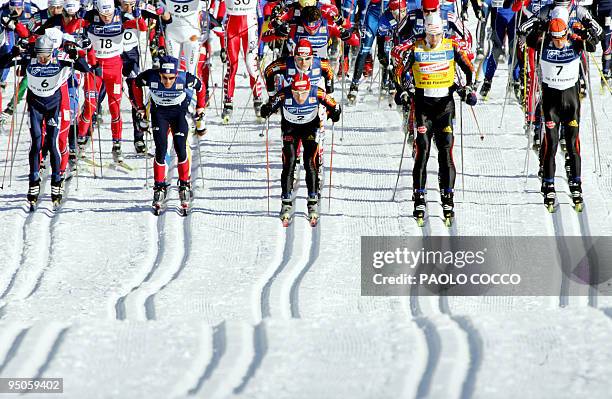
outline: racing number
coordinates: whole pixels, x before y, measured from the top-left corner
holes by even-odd
[[[250,4],[250,0],[234,0],[234,5],[236,6],[245,5],[243,6],[248,6]]]
[[[41,83],[41,87],[44,88],[48,88],[49,86],[49,84],[47,80],[45,78]]]
[[[101,48],[104,49],[108,49],[112,48],[112,44],[113,44],[111,39],[101,39]]]
[[[557,74],[557,76],[559,76],[563,69],[563,66],[561,65],[557,65],[556,68],[558,69]]]
[[[179,4],[175,4],[174,7],[174,11],[175,13],[179,13],[183,12],[184,13],[189,11],[189,5],[187,4],[182,4],[184,5]],[[251,0],[246,0],[249,1]]]
[[[127,41],[128,41],[132,38],[133,34],[133,33],[129,31],[125,31],[124,35],[124,39]]]

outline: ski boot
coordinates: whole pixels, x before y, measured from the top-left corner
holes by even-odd
[[[194,118],[195,124],[195,130],[196,134],[200,137],[204,136],[207,133],[206,118],[205,114],[203,112],[199,114],[196,114]]]
[[[261,123],[265,120],[261,117],[261,110],[263,103],[262,99],[260,98],[254,98],[253,103],[255,113],[256,117],[258,123]]]
[[[136,139],[135,138],[134,144],[135,150],[137,154],[145,154],[147,150],[146,144],[143,138],[141,137]]]
[[[310,224],[312,227],[316,227],[318,222],[319,217],[318,204],[318,196],[315,192],[315,194],[310,194],[307,203],[308,217]]]
[[[76,149],[72,148],[73,149],[69,149],[69,158],[68,160],[70,169],[73,170],[77,169],[77,162],[78,164],[77,158],[77,154]]]
[[[581,181],[574,179],[567,182],[569,186],[572,199],[574,206],[575,212],[582,212],[583,208],[583,201],[581,185]]]
[[[122,153],[121,146],[121,142],[117,140],[116,142],[114,139],[112,149],[112,154],[114,162],[119,164],[123,163],[124,159]]]
[[[373,71],[373,58],[371,54],[367,54],[364,66],[363,73],[363,78],[367,78],[371,76]]]
[[[279,214],[279,218],[281,219],[283,226],[284,227],[288,227],[291,222],[293,218],[293,214],[294,210],[293,207],[293,203],[289,194],[289,198],[284,198],[282,199],[282,203],[281,210]]]
[[[27,195],[27,201],[29,202],[30,206],[30,212],[34,211],[35,208],[39,197],[40,191],[40,179],[37,179],[39,180],[29,182],[29,187]]]
[[[78,144],[81,155],[82,157],[86,156],[84,154],[85,148],[87,144],[89,141],[89,136],[87,135],[83,136],[79,136],[77,140],[77,144]]]
[[[488,98],[489,92],[491,88],[492,84],[492,80],[486,79],[485,79],[481,87],[480,92],[481,97],[482,95],[483,100],[487,100]]]
[[[60,205],[63,197],[64,191],[64,179],[62,178],[56,182],[52,182],[51,185],[51,198],[53,205],[54,209],[58,209]]]
[[[523,100],[523,91],[520,82],[514,81],[512,84],[514,94],[516,99],[519,104],[522,104]]]
[[[443,214],[445,221],[445,227],[449,227],[452,225],[454,217],[454,203],[453,199],[454,195],[453,191],[447,191],[446,189],[442,191],[441,198]]]
[[[348,104],[346,105],[355,105],[357,97],[358,89],[358,85],[355,83],[351,83],[351,84],[348,95],[347,96]]]
[[[426,206],[425,191],[421,189],[414,191],[412,198],[414,202],[413,216],[416,220],[418,227],[424,227],[424,221]]]
[[[160,183],[156,182],[153,189],[154,191],[154,196],[152,204],[153,209],[153,213],[157,216],[159,216],[164,208],[167,196],[167,190],[168,184],[164,182]]]
[[[188,213],[191,208],[191,204],[193,197],[193,193],[190,182],[181,180],[179,180],[179,197],[181,204],[182,212],[183,216],[187,216]]]
[[[231,101],[226,101],[223,106],[222,115],[221,113],[222,122],[223,124],[227,124],[229,123],[232,116],[233,110],[233,105]]]
[[[567,145],[566,141],[564,137],[561,137],[559,140],[559,145],[561,149],[564,153],[567,153]]]
[[[544,204],[549,212],[551,213],[555,212],[555,202],[556,194],[554,184],[555,183],[551,182],[543,181],[541,188],[542,195],[544,196]]]
[[[564,166],[568,182],[574,179],[573,178],[571,171],[571,163],[570,158],[568,153],[565,153],[564,160]]]

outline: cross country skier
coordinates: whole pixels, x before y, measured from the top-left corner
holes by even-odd
[[[313,49],[308,39],[301,39],[295,48],[294,56],[290,57],[282,57],[273,62],[266,67],[264,74],[267,90],[270,96],[275,95],[277,90],[275,77],[280,75],[288,85],[291,83],[291,79],[298,73],[304,74],[308,75],[311,85],[321,87],[319,82],[323,77],[325,92],[330,95],[334,89],[334,73],[328,60],[313,56]]]
[[[612,0],[595,0],[593,3],[598,24],[603,28],[603,35],[601,43],[602,49],[602,65],[603,79],[607,80],[608,84],[612,86]],[[601,85],[606,85],[603,81]]]
[[[406,4],[405,0],[390,0],[386,9],[382,10],[383,6],[387,5],[386,2],[370,3],[367,8],[364,21],[364,25],[361,28],[363,33],[360,45],[360,49],[357,57],[355,63],[353,76],[347,98],[350,103],[355,103],[358,91],[359,82],[369,59],[372,64],[371,50],[375,39],[377,42],[377,56],[381,65],[382,81],[383,90],[388,87],[388,76],[389,54],[385,47],[386,38],[392,38],[399,23],[406,15]],[[373,66],[369,67],[371,74]]]
[[[156,214],[160,214],[167,196],[166,167],[165,159],[168,146],[168,132],[172,131],[174,147],[177,157],[179,195],[184,214],[188,211],[192,197],[190,178],[190,162],[189,147],[187,143],[189,127],[186,117],[189,104],[196,91],[200,91],[202,87],[200,80],[190,73],[183,71],[178,71],[179,62],[176,58],[169,56],[160,57],[160,69],[150,69],[140,74],[134,79],[129,79],[129,83],[132,87],[139,123],[143,124],[146,119],[145,107],[143,96],[143,87],[148,87],[151,95],[151,107],[150,111],[155,147],[154,176],[154,197],[152,205]]]
[[[45,147],[50,154],[52,172],[51,177],[51,198],[55,206],[59,206],[63,194],[64,172],[68,161],[67,152],[67,143],[68,125],[70,112],[67,86],[66,82],[70,76],[72,68],[88,73],[90,69],[83,58],[79,58],[77,52],[73,51],[68,54],[59,54],[63,59],[58,59],[53,40],[44,35],[38,38],[35,43],[35,57],[31,58],[28,54],[22,54],[21,59],[18,63],[27,75],[28,92],[26,98],[28,109],[32,143],[29,154],[30,169],[29,178],[29,188],[27,198],[32,210],[37,202],[40,190],[40,171],[41,150]],[[15,46],[13,52],[0,57],[0,64],[4,67],[11,64],[13,55],[18,56],[22,51],[19,46]]]
[[[568,8],[558,7],[551,11],[551,20],[547,25],[538,25],[527,37],[527,45],[532,48],[542,49],[540,64],[542,79],[542,107],[545,124],[545,132],[540,153],[540,162],[543,168],[543,174],[541,191],[544,196],[544,203],[550,211],[554,211],[554,205],[556,196],[554,184],[555,168],[555,157],[559,140],[559,128],[563,128],[567,146],[566,168],[571,195],[577,211],[582,211],[581,165],[579,131],[580,113],[580,98],[579,75],[582,50],[593,52],[598,40],[586,29],[577,34],[570,34]],[[548,34],[543,38],[543,33],[547,28]]]
[[[140,53],[139,44],[140,32],[146,32],[147,28],[146,19],[152,19],[156,20],[163,10],[159,8],[159,14],[152,5],[144,4],[141,7],[136,0],[121,0],[121,9],[124,21],[134,20],[140,18],[137,24],[132,28],[125,29],[123,33],[123,50],[121,57],[123,64],[122,69],[122,73],[125,78],[134,77],[140,73]],[[132,106],[132,120],[134,135],[134,145],[136,153],[142,154],[146,152],[146,146],[144,138],[144,132],[137,123],[136,110]],[[133,93],[128,85],[128,96],[133,99]]]
[[[141,25],[145,22],[140,18],[124,21],[122,11],[116,7],[113,0],[97,0],[95,10],[88,11],[84,17],[83,27],[87,28],[87,34],[92,43],[94,52],[89,52],[90,64],[94,66],[95,74],[86,74],[84,86],[85,101],[79,122],[79,144],[83,150],[89,138],[88,134],[92,121],[92,117],[98,105],[102,88],[104,86],[108,101],[109,110],[111,115],[111,127],[113,143],[112,150],[114,162],[123,163],[123,155],[121,150],[122,124],[120,109],[122,94],[122,76],[123,62],[121,56],[123,52],[123,35],[124,29],[132,29]]]
[[[308,217],[312,225],[316,225],[319,215],[317,207],[320,195],[318,181],[318,165],[320,161],[318,157],[319,152],[318,135],[321,123],[319,115],[319,104],[326,108],[328,117],[334,122],[339,121],[341,110],[340,105],[322,89],[311,83],[307,74],[298,73],[292,77],[291,85],[282,89],[266,103],[261,108],[262,117],[267,118],[281,107],[281,128],[283,139],[283,170],[281,175],[282,203],[280,217],[286,227],[290,223],[294,207],[292,194],[294,170],[296,165],[298,144],[301,140],[304,151],[304,168],[306,172],[306,183],[308,191],[307,205],[308,209]]]
[[[165,5],[165,16],[162,18],[165,25],[165,44],[168,55],[179,59],[182,51],[185,61],[186,71],[195,76],[200,46],[199,38],[201,34],[199,21],[200,13],[206,3],[201,0],[162,0]]]
[[[396,44],[402,44],[412,42],[416,38],[423,37],[425,33],[424,19],[429,15],[436,13],[441,17],[445,34],[449,36],[454,34],[462,38],[468,31],[454,13],[440,8],[440,0],[423,0],[421,3],[421,8],[413,9],[409,11],[404,19],[400,23],[397,29]]]
[[[228,64],[223,83],[225,92],[222,114],[223,123],[229,123],[233,110],[233,101],[236,75],[238,68],[239,55],[241,50],[243,55],[250,81],[250,85],[252,92],[254,110],[257,117],[260,117],[260,110],[262,103],[263,82],[261,82],[258,61],[259,36],[258,34],[257,1],[253,0],[229,0],[224,2],[226,8],[225,35],[226,47]]]
[[[427,172],[426,167],[430,152],[432,137],[438,150],[439,182],[443,211],[447,224],[452,222],[454,211],[453,193],[456,173],[452,153],[454,140],[453,133],[454,106],[453,93],[457,88],[454,82],[456,74],[456,63],[466,75],[466,86],[457,89],[467,104],[472,106],[476,104],[477,99],[472,87],[472,83],[474,68],[466,53],[460,49],[458,44],[452,39],[444,38],[443,21],[437,13],[433,13],[425,19],[425,39],[417,39],[395,71],[396,82],[399,86],[396,96],[396,103],[400,104],[408,102],[410,97],[414,98],[417,133],[414,143],[415,151],[413,177],[413,186],[414,216],[419,224],[422,225],[426,207],[425,197]]]

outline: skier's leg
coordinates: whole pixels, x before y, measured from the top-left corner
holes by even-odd
[[[543,112],[545,128],[545,132],[542,143],[541,160],[543,167],[543,179],[545,182],[554,183],[555,167],[555,156],[557,149],[559,138],[559,124],[560,120],[559,97],[561,97],[561,91],[549,88],[543,88]]]
[[[185,60],[186,71],[193,75],[196,75],[196,70],[198,62],[198,57],[200,48],[200,44],[197,36],[194,35],[189,38],[189,40],[183,43],[182,48]]]
[[[316,136],[316,127],[309,127],[302,136],[302,141],[304,165],[306,179],[306,183],[309,197],[315,197],[319,194],[318,179],[318,160],[317,162],[319,148],[315,138]]]
[[[225,97],[224,101],[231,103],[234,95],[235,85],[235,80],[238,67],[238,59],[240,48],[240,30],[243,29],[244,19],[239,16],[230,15],[227,20],[226,27],[228,64],[226,74],[224,78],[224,89]]]
[[[59,167],[59,172],[63,177],[69,158],[68,148],[67,143],[70,130],[71,122],[70,99],[68,85],[68,83],[64,83],[60,88],[61,96],[60,104],[58,107],[57,115],[58,131],[58,138],[57,142],[59,147],[59,152],[61,156],[61,159]]]
[[[425,190],[427,174],[426,167],[430,152],[430,147],[432,135],[431,130],[432,125],[426,107],[430,106],[422,99],[415,99],[415,120],[417,127],[417,133],[414,140],[414,156],[413,179],[413,190]]]
[[[378,22],[380,15],[379,9],[381,8],[379,4],[370,3],[366,11],[365,26],[362,28],[364,33],[363,37],[361,38],[361,42],[359,52],[355,62],[353,77],[351,83],[351,89],[356,88],[362,75],[367,55],[371,53],[372,48],[378,28]]]
[[[59,104],[53,109],[49,109],[44,113],[45,125],[45,142],[47,143],[50,156],[51,172],[51,182],[59,182],[61,178],[60,168],[62,155],[60,146],[61,146],[59,134],[60,130],[58,126],[60,122],[60,114],[61,104]],[[65,145],[65,140],[63,144]]]
[[[97,94],[102,83],[101,79],[92,73],[88,73],[85,75],[84,90],[84,102],[82,111],[79,120],[78,133],[80,138],[81,137],[87,136],[92,120],[92,116],[97,106]]]
[[[169,128],[169,122],[165,115],[155,107],[151,109],[151,119],[153,131],[153,137],[155,145],[154,179],[155,184],[164,184],[166,179],[166,165],[165,160],[168,143],[167,139]]]
[[[569,180],[573,180],[580,181],[581,175],[581,167],[580,144],[579,134],[580,112],[580,103],[578,89],[574,87],[564,91],[563,95],[565,104],[563,129],[566,142],[567,154],[567,158],[569,166]]]
[[[291,198],[293,187],[293,179],[296,163],[299,138],[294,135],[292,131],[283,130],[282,162],[283,168],[281,174],[281,182],[282,198],[286,199]]]
[[[111,128],[113,141],[120,141],[122,137],[122,122],[120,110],[121,106],[122,84],[122,62],[119,56],[114,59],[109,59],[109,62],[105,63],[103,69],[103,77],[107,92],[109,109],[111,116]]]
[[[259,67],[257,54],[258,48],[258,38],[256,20],[256,15],[248,15],[244,17],[246,21],[245,23],[248,28],[246,32],[244,32],[241,43],[243,53],[245,57],[245,62],[250,79],[250,86],[253,91],[253,99],[257,101],[261,97],[264,83],[262,81],[260,77]]]
[[[171,127],[173,135],[173,142],[177,157],[177,165],[179,180],[186,182],[190,182],[190,173],[191,169],[190,164],[191,159],[189,146],[187,144],[187,138],[189,130],[189,126],[185,117],[185,112],[177,112],[172,115]]]
[[[122,76],[126,78],[135,77],[140,73],[139,64],[139,57],[138,48],[136,47],[122,54],[121,58],[123,63],[122,72]],[[131,105],[132,122],[134,135],[134,142],[140,141],[144,140],[144,134],[138,125],[136,115],[136,109]],[[130,99],[134,98],[132,86],[128,84],[128,95]]]
[[[433,125],[435,143],[438,151],[439,177],[439,185],[441,192],[451,190],[455,187],[456,169],[454,162],[452,153],[454,142],[453,128],[452,125],[454,114],[454,102],[451,96],[448,100],[440,100],[440,102],[447,102],[443,106]]]
[[[31,140],[31,144],[29,154],[29,162],[30,166],[29,181],[32,182],[39,180],[40,164],[41,159],[40,155],[42,147],[42,132],[43,114],[30,104],[28,108],[29,114],[29,121]]]

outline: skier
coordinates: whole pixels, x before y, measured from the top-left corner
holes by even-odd
[[[403,61],[395,68],[395,79],[399,87],[396,96],[396,103],[401,104],[408,102],[414,96],[417,136],[414,141],[415,153],[413,176],[413,186],[414,216],[419,224],[422,225],[426,207],[425,197],[427,172],[426,167],[430,152],[432,137],[438,149],[439,177],[440,190],[444,214],[447,224],[451,223],[454,216],[453,192],[456,172],[451,150],[454,142],[453,132],[454,106],[453,93],[458,86],[454,83],[456,63],[466,75],[466,87],[458,87],[458,92],[471,107],[476,104],[477,99],[472,87],[472,83],[474,68],[466,53],[460,49],[458,44],[452,39],[444,38],[443,21],[437,13],[433,13],[425,19],[425,39],[417,39],[410,48]]]
[[[359,81],[365,70],[369,70],[368,74],[372,73],[373,65],[368,66],[368,64],[373,64],[371,53],[373,42],[377,39],[377,56],[381,65],[382,81],[382,85],[385,90],[388,86],[388,74],[389,56],[385,46],[386,41],[386,37],[391,38],[395,32],[399,22],[403,19],[406,14],[406,4],[405,0],[391,0],[388,4],[388,8],[383,11],[384,2],[374,3],[370,3],[367,8],[364,22],[362,38],[359,53],[355,62],[354,71],[352,80],[347,98],[350,103],[355,103],[358,91]]]
[[[293,76],[291,85],[282,89],[261,107],[262,117],[267,118],[282,107],[281,116],[281,127],[283,139],[283,170],[281,175],[282,203],[280,217],[285,227],[289,224],[292,218],[294,206],[292,193],[294,170],[296,165],[298,144],[301,141],[303,147],[304,166],[306,172],[308,218],[313,226],[317,223],[319,215],[317,207],[320,196],[319,187],[317,183],[318,179],[319,150],[318,135],[321,123],[319,115],[319,104],[326,108],[328,117],[334,122],[339,121],[341,110],[340,105],[322,89],[311,83],[307,74],[297,73]]]
[[[88,11],[85,15],[83,26],[87,28],[87,34],[93,45],[93,51],[88,54],[90,65],[94,66],[95,74],[86,74],[84,86],[85,101],[78,125],[79,135],[78,143],[83,150],[89,138],[88,134],[92,121],[92,116],[98,105],[102,86],[104,86],[108,100],[108,104],[111,117],[111,127],[113,144],[112,151],[114,161],[120,164],[123,162],[123,155],[121,150],[122,124],[120,109],[122,94],[122,74],[123,62],[121,56],[123,52],[123,35],[124,29],[133,29],[143,23],[142,17],[124,21],[122,11],[115,7],[114,0],[97,0],[95,10]]]
[[[228,64],[223,83],[225,93],[222,114],[223,123],[229,123],[233,110],[233,101],[236,75],[238,68],[238,62],[240,51],[242,51],[249,76],[253,99],[253,105],[256,116],[260,118],[260,110],[262,103],[263,82],[261,81],[257,55],[259,44],[257,12],[257,1],[253,0],[238,1],[234,0],[227,0],[225,4],[227,16],[225,23],[225,38]]]
[[[6,67],[13,61],[11,57],[21,55],[21,60],[17,63],[26,72],[28,88],[26,99],[28,107],[32,143],[29,154],[30,171],[29,176],[29,187],[27,198],[32,211],[37,203],[40,190],[40,180],[41,151],[44,146],[50,154],[52,172],[51,177],[51,198],[55,206],[59,206],[63,193],[64,173],[68,161],[67,152],[67,139],[70,110],[68,92],[66,83],[71,74],[72,68],[88,73],[90,69],[84,59],[79,57],[76,51],[72,51],[67,55],[63,53],[58,54],[54,47],[54,41],[44,34],[35,41],[35,57],[31,58],[28,54],[22,54],[22,48],[16,45],[11,54],[6,54],[0,57],[0,65]]]
[[[323,77],[325,81],[323,85],[327,94],[333,93],[334,87],[333,77],[335,76],[328,60],[313,56],[313,49],[308,39],[301,39],[295,48],[295,53],[293,57],[280,58],[268,65],[265,70],[264,74],[266,82],[266,87],[270,96],[276,94],[277,88],[275,84],[275,77],[279,75],[289,84],[296,73],[306,74],[309,77],[311,85],[320,87],[319,81]]]
[[[527,37],[527,45],[532,48],[542,49],[540,64],[542,79],[542,107],[544,118],[545,132],[540,153],[543,174],[541,190],[544,197],[544,205],[553,213],[556,195],[554,185],[555,167],[555,157],[559,140],[559,129],[563,128],[567,146],[566,167],[572,200],[577,211],[582,211],[581,165],[579,131],[580,113],[580,98],[579,75],[582,50],[593,52],[598,40],[587,29],[577,34],[570,34],[569,24],[569,14],[566,7],[557,7],[550,12],[552,18],[548,25],[547,35],[542,38],[546,25],[538,25]]]
[[[612,0],[595,0],[593,4],[598,24],[603,28],[603,35],[601,43],[602,49],[602,71],[604,76],[601,78],[607,81],[608,85],[612,85]],[[606,83],[602,81],[602,87]]]
[[[201,36],[199,19],[200,13],[206,3],[201,0],[162,0],[165,8],[161,19],[165,27],[165,44],[168,55],[178,59],[183,52],[185,60],[186,71],[195,76],[198,59],[198,54],[200,47],[199,37]]]
[[[137,113],[137,119],[141,125],[145,125],[146,117],[142,87],[148,87],[151,95],[151,107],[150,111],[155,147],[154,176],[154,197],[152,205],[156,214],[160,214],[167,196],[166,167],[165,159],[168,145],[168,133],[172,130],[174,147],[177,157],[177,164],[179,183],[179,195],[184,214],[188,212],[192,196],[190,177],[190,164],[189,147],[187,143],[189,127],[186,117],[189,104],[196,91],[200,91],[202,87],[200,80],[190,73],[183,71],[178,71],[179,61],[171,56],[162,56],[160,60],[160,69],[150,69],[141,73],[134,79],[128,79],[128,83],[132,86]]]
[[[417,38],[424,36],[424,24],[425,18],[429,15],[436,13],[441,17],[445,34],[449,36],[455,34],[464,39],[464,34],[468,31],[454,13],[441,9],[439,0],[423,0],[421,3],[421,8],[413,9],[409,11],[404,19],[400,23],[397,29],[397,35],[395,41],[396,45],[413,42]]]

